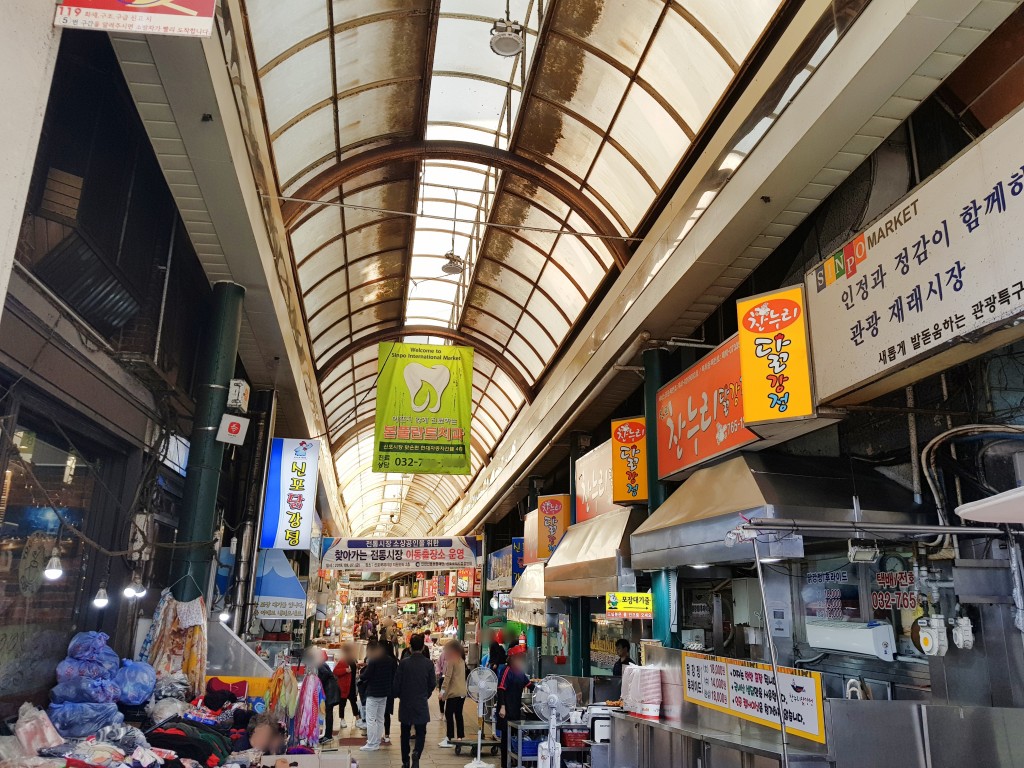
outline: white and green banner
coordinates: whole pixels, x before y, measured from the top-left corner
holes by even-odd
[[[388,342],[379,344],[375,436],[374,472],[463,475],[470,473],[473,349],[469,347]]]

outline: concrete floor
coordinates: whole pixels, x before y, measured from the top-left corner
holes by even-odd
[[[398,723],[396,702],[396,713],[393,719],[391,733],[391,745],[382,744],[380,750],[375,752],[359,751],[358,746],[366,742],[363,737],[357,745],[326,745],[320,756],[320,768],[346,768],[345,761],[349,750],[361,768],[401,768],[400,727]],[[445,722],[441,719],[436,695],[430,698],[431,720],[427,727],[425,750],[420,762],[421,768],[462,768],[473,759],[472,754],[464,750],[461,755],[456,755],[454,749],[443,749],[437,745],[445,736]],[[477,717],[476,702],[466,699],[464,713],[466,737],[476,739]],[[349,727],[336,732],[336,736],[347,740],[354,737],[363,736],[363,732],[352,727],[352,718],[349,712],[348,723]],[[500,755],[491,756],[485,748],[484,761],[496,768],[500,767]],[[485,732],[490,733],[489,724]]]

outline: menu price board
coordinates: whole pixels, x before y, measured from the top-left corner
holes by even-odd
[[[683,651],[684,682],[683,689],[685,700],[780,731],[780,719],[785,719],[787,733],[821,743],[825,743],[821,673],[779,666],[778,687],[771,665],[687,652]]]

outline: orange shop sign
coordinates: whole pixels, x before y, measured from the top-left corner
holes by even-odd
[[[54,26],[62,28],[84,29],[145,34],[208,37],[212,35],[216,0],[65,0],[56,7]]]
[[[758,437],[745,427],[738,338],[734,335],[690,368],[661,388],[657,394],[657,415],[658,477],[663,479],[755,441]]]
[[[547,560],[559,543],[569,524],[570,498],[567,493],[558,495],[538,496],[538,533],[537,546],[539,559]]]
[[[815,415],[803,285],[796,285],[736,302],[739,327],[740,360],[744,393],[743,415],[746,424],[776,423],[811,417]]]
[[[617,504],[633,504],[646,502],[648,498],[647,471],[647,438],[646,421],[644,417],[614,420],[611,424],[612,440],[612,478],[613,502]]]

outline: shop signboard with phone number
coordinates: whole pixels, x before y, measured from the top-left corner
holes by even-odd
[[[769,665],[683,651],[684,699],[699,706],[706,707],[780,731],[780,718],[786,720],[786,733],[820,743],[825,742],[821,673],[779,666],[779,680],[776,688],[773,668]]]

